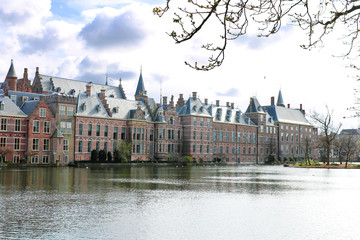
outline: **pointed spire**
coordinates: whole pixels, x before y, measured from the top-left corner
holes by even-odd
[[[7,74],[7,77],[16,77],[17,79],[17,77],[13,63],[13,59],[11,59],[11,64],[9,70]]]
[[[126,96],[124,90],[122,86],[122,81],[121,76],[119,80],[119,85],[121,96],[122,99],[126,99]]]
[[[146,92],[143,80],[142,73],[142,65],[140,71],[140,76],[138,81],[137,88],[135,94],[135,96],[142,96],[146,95]]]
[[[285,106],[282,95],[281,90],[280,88],[277,101],[277,106],[280,106],[285,107]]]
[[[108,74],[106,74],[106,80],[105,85],[108,85]]]

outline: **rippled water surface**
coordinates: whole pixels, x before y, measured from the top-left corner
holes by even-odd
[[[208,167],[143,167],[121,168],[36,168],[23,169],[13,168],[0,168],[0,239],[163,239],[239,239],[248,240],[257,239],[284,240],[325,239],[360,239],[360,208],[359,204],[360,192],[360,170],[356,169],[343,170],[335,169],[300,169],[279,167],[253,166],[210,166]]]

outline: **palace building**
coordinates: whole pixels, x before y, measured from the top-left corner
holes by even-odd
[[[181,93],[176,101],[172,95],[169,102],[166,96],[162,97],[159,104],[152,98],[148,97],[141,70],[133,100],[127,99],[120,79],[118,86],[80,81],[41,74],[38,67],[31,84],[25,67],[22,80],[17,78],[13,61],[11,61],[9,71],[0,89],[0,116],[1,120],[0,137],[0,161],[18,163],[22,160],[34,164],[55,164],[63,166],[75,161],[89,161],[93,149],[113,152],[124,142],[131,144],[131,161],[167,161],[189,156],[198,162],[220,161],[237,164],[248,163],[264,163],[270,155],[277,159],[303,158],[305,153],[305,142],[312,142],[318,131],[307,121],[302,105],[297,109],[286,107],[280,90],[276,105],[275,98],[271,98],[270,105],[261,105],[256,97],[251,97],[246,112],[234,107],[234,103],[227,102],[224,106],[217,99],[216,104],[209,104],[208,99],[200,99],[195,92],[186,100]],[[315,149],[307,149],[311,157],[317,157]]]

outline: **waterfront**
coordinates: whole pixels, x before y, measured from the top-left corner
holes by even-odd
[[[7,239],[196,239],[324,239],[358,239],[360,235],[358,224],[360,209],[357,202],[360,192],[360,169],[306,169],[286,168],[278,166],[247,166],[165,167],[150,166],[149,167],[111,168],[0,168],[0,237]]]

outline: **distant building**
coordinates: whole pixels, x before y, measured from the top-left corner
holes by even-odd
[[[277,159],[294,158],[304,158],[304,139],[312,140],[317,133],[316,129],[307,121],[301,105],[299,109],[293,109],[284,105],[282,95],[280,90],[277,105],[273,98],[270,106],[261,106],[256,97],[252,97],[245,113],[234,107],[234,103],[221,104],[217,99],[216,104],[209,104],[207,99],[201,100],[195,92],[186,100],[181,93],[175,104],[173,95],[169,102],[166,96],[162,97],[159,103],[148,97],[141,70],[134,96],[136,100],[128,100],[123,89],[121,79],[118,86],[86,82],[40,74],[38,67],[31,85],[25,68],[23,79],[17,79],[14,65],[12,60],[7,77],[1,86],[2,90],[0,97],[4,106],[0,113],[1,120],[4,126],[21,126],[1,128],[0,136],[3,142],[0,147],[4,153],[1,161],[19,162],[23,158],[34,164],[50,164],[65,165],[74,161],[90,161],[92,149],[103,150],[112,152],[119,147],[121,141],[125,141],[131,144],[131,161],[148,161],[152,160],[163,161],[179,159],[183,156],[190,156],[199,162],[221,161],[231,163],[264,163],[271,154]]]

